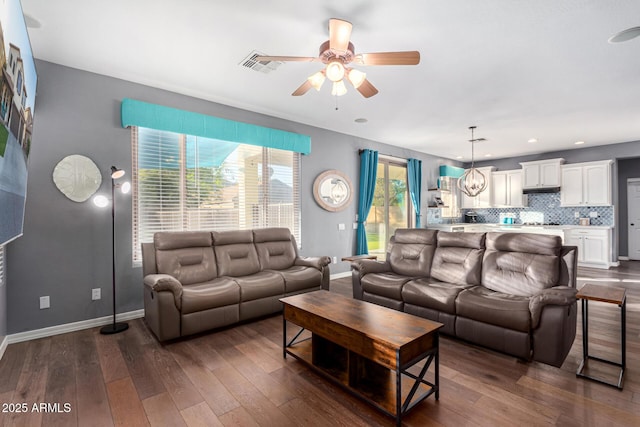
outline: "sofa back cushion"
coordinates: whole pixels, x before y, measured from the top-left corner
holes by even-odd
[[[531,296],[546,288],[556,286],[559,279],[562,242],[560,236],[555,236],[526,233],[486,233],[486,249],[483,260],[482,269],[482,285],[495,291],[522,296]]]
[[[268,269],[279,270],[283,270],[293,266],[296,256],[296,251],[290,230],[287,228],[266,228],[262,229],[257,229],[253,230],[255,244],[259,262],[262,270]]]
[[[436,245],[436,239],[437,231],[425,229],[397,229],[390,242],[389,255],[388,259],[392,270],[397,274],[414,277],[424,277],[429,276],[433,256]]]
[[[185,285],[204,282],[214,279],[217,275],[216,262],[212,245],[211,233],[207,232],[156,232],[154,236],[154,242],[157,272],[161,274],[169,274]]]
[[[440,231],[437,236],[437,247],[435,251],[430,276],[444,282],[463,285],[467,284],[472,285],[479,285],[481,282],[482,262],[485,248],[485,233],[468,233],[446,232]]]
[[[232,231],[212,232],[214,248],[217,264],[219,276],[226,276],[237,277],[249,275],[256,273],[260,271],[260,265],[255,247],[253,241],[253,232],[250,230],[241,230],[237,231]]]

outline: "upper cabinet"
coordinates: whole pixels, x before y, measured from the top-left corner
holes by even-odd
[[[524,190],[531,189],[538,189],[545,188],[560,187],[561,183],[561,166],[565,160],[561,158],[553,159],[520,163],[522,167],[522,187]]]
[[[571,164],[562,166],[561,206],[588,206],[611,205],[611,168],[612,160]]]
[[[492,207],[522,207],[526,206],[526,200],[527,196],[522,194],[522,177],[523,175],[522,170],[509,170],[505,171],[497,171],[492,173]]]
[[[482,192],[475,197],[470,197],[463,193],[461,193],[462,197],[462,208],[474,209],[477,208],[487,208],[492,207],[492,192],[493,194],[492,185],[492,173],[496,168],[492,166],[477,168],[485,177],[487,181],[487,188]]]

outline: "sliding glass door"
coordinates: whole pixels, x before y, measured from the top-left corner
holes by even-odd
[[[390,237],[397,228],[404,228],[411,227],[413,223],[413,210],[408,192],[406,163],[398,163],[387,159],[379,158],[376,184],[373,203],[366,221],[366,229],[369,255],[378,255],[378,259],[385,259],[387,245]]]

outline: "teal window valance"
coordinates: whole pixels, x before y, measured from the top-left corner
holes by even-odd
[[[310,136],[239,122],[168,107],[126,98],[122,100],[121,111],[122,127],[135,126],[233,142],[298,152],[302,154],[311,154],[311,141]]]

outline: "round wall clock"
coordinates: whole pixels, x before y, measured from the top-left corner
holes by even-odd
[[[100,187],[102,180],[102,176],[99,169],[93,161],[87,157],[80,155],[69,155],[61,160],[55,167],[53,173],[53,180],[56,186],[66,197],[75,202],[83,202],[90,198]]]

